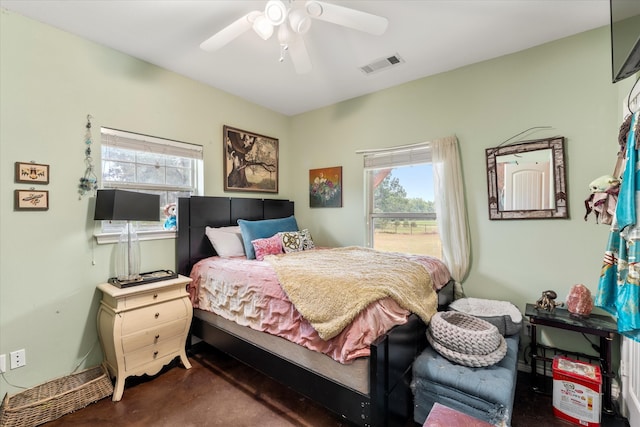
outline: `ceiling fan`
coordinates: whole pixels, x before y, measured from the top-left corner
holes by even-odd
[[[302,6],[291,0],[287,6],[282,0],[269,0],[266,4],[264,11],[252,11],[233,22],[200,44],[200,48],[208,52],[212,52],[223,47],[250,29],[263,39],[267,41],[277,30],[277,35],[280,45],[280,62],[284,61],[287,52],[297,73],[302,74],[312,71],[311,61],[302,36],[310,30],[312,19],[316,19],[376,35],[384,34],[389,23],[386,18],[358,10],[320,1],[307,1]]]

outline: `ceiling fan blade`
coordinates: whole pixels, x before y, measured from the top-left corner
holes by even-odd
[[[312,66],[310,58],[302,37],[299,36],[294,38],[293,42],[291,42],[288,46],[289,55],[296,71],[299,74],[305,74],[311,72]]]
[[[261,12],[257,11],[252,11],[232,23],[215,34],[211,37],[200,44],[200,48],[208,52],[212,52],[226,45],[250,29],[251,29],[256,17]]]
[[[307,1],[306,6],[306,10],[309,15],[314,18],[361,31],[376,35],[380,35],[384,33],[388,26],[388,20],[383,17],[365,12],[329,3],[318,1]]]

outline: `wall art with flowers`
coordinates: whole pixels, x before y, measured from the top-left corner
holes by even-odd
[[[342,166],[338,167],[332,167],[317,169],[311,169],[309,172],[309,193],[310,207],[342,207]]]

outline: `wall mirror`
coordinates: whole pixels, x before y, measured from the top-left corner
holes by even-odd
[[[553,138],[534,140],[486,149],[489,219],[494,220],[519,219],[547,219],[568,218],[564,149],[564,137],[553,137]]]

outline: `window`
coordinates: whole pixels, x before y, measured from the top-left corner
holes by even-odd
[[[431,155],[428,144],[421,144],[403,148],[366,153],[364,158],[366,183],[368,199],[367,204],[367,236],[368,246],[379,250],[428,255],[438,257],[442,257],[442,246],[436,220],[436,215]]]
[[[106,128],[101,128],[101,147],[102,187],[106,189],[114,188],[160,195],[160,222],[141,222],[137,224],[138,233],[162,231],[165,217],[163,209],[167,204],[177,202],[178,197],[185,197],[202,194],[203,176],[202,146]],[[120,233],[125,222],[102,221],[102,233]]]

